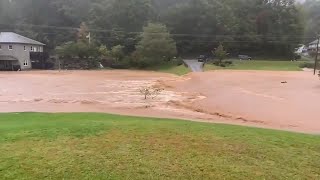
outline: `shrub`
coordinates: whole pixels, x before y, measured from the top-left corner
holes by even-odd
[[[302,63],[298,66],[301,68],[309,68],[313,69],[314,67],[314,62],[306,62]],[[320,66],[318,65],[317,69],[319,69],[320,71]]]
[[[224,61],[225,64],[229,66],[233,64],[233,61]]]
[[[56,48],[56,51],[61,61],[62,68],[69,69],[94,69],[99,67],[99,57],[98,59],[99,53],[99,48],[98,48],[94,45],[90,45],[84,42],[80,41],[76,42],[68,42],[61,45]]]
[[[129,57],[124,57],[123,59],[114,61],[113,62],[111,66],[111,68],[118,69],[128,69],[132,66],[131,63],[131,58]]]
[[[234,63],[231,61],[221,61],[223,62],[218,61],[214,61],[213,64],[217,66],[223,67],[227,67],[232,65]]]
[[[58,47],[57,46],[56,51],[60,58],[81,58],[79,59],[86,58],[90,58],[95,57],[95,58],[99,56],[99,49],[95,46],[94,45],[90,46],[88,44],[81,42],[68,42]]]
[[[150,60],[148,59],[150,58],[141,58],[141,59],[137,61],[136,67],[139,68],[143,69],[148,67],[152,66],[154,61]]]
[[[127,69],[130,67],[126,64],[124,64],[120,62],[118,62],[113,64],[112,63],[111,68],[116,69]]]
[[[95,58],[62,58],[64,59],[59,59],[61,60],[61,64],[63,69],[74,70],[80,69],[83,70],[95,69],[99,67],[99,63],[97,59]]]
[[[113,63],[113,59],[111,58],[106,57],[101,59],[100,58],[100,63],[105,67],[111,67]]]
[[[118,45],[111,48],[111,56],[117,61],[122,60],[123,57],[124,59],[124,51],[123,53],[124,46]]]
[[[182,58],[175,58],[172,60],[173,64],[177,64],[175,65],[179,66],[184,64],[184,60],[183,62]]]
[[[228,54],[224,49],[223,45],[221,43],[213,52],[212,50],[213,55],[217,57],[219,61],[220,65],[222,63],[223,59],[224,59],[226,58]]]
[[[301,55],[298,54],[294,54],[294,60],[300,60],[302,58]]]

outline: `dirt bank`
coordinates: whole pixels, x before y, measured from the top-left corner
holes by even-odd
[[[140,71],[67,71],[63,72],[47,71],[33,71],[29,72],[0,72],[0,112],[24,112],[28,111],[43,112],[97,112],[116,113],[128,115],[148,116],[157,117],[190,119],[209,122],[218,122],[248,125],[306,132],[320,132],[320,121],[317,102],[320,98],[320,81],[308,72],[289,72],[221,71],[193,74],[182,77],[161,73]],[[152,86],[165,89],[157,97],[146,101],[140,93],[139,89]]]

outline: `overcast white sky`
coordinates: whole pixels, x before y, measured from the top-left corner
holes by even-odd
[[[306,0],[295,0],[298,2],[304,2]]]

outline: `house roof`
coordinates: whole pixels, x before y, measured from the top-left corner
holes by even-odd
[[[309,45],[316,44],[317,44],[318,40],[315,40],[310,43],[309,44]]]
[[[0,35],[0,43],[9,43],[24,44],[41,45],[46,45],[42,43],[31,39],[20,35],[12,32],[1,32]]]

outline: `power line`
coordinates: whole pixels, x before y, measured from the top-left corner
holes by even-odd
[[[176,39],[176,43],[222,43],[258,43],[262,41],[260,40],[228,40],[224,39],[210,40],[189,39]],[[119,39],[112,37],[96,36],[95,35],[93,39],[103,40],[107,40],[110,42],[127,41],[127,43],[130,40],[123,38]],[[284,43],[288,44],[288,43],[292,44],[296,44],[299,42],[295,41],[289,41],[271,40],[265,40],[262,42],[273,43]],[[47,35],[61,35],[61,33],[43,33],[43,32],[40,34]],[[130,41],[137,41],[137,39],[131,39]]]
[[[284,36],[278,35],[228,35],[226,34],[222,35],[216,34],[218,35],[206,34],[200,34],[174,33],[170,33],[171,36],[176,37],[189,37],[208,38],[222,38],[226,37],[241,38],[255,37],[256,38],[281,38]],[[33,27],[34,27],[46,29],[51,28],[49,29],[63,30],[74,31],[78,31],[79,29],[80,28],[73,27],[55,26],[45,25],[25,24],[0,24],[0,25],[11,26]],[[91,32],[102,33],[118,33],[141,35],[143,32],[131,31],[126,31],[102,29],[89,28],[88,30]],[[302,35],[298,34],[300,35],[294,35],[286,36],[284,37],[295,39],[301,39],[298,37]],[[307,36],[302,36],[304,38],[313,38],[315,37]],[[154,32],[156,33],[149,33],[152,34],[165,34],[163,33],[158,33]]]
[[[190,42],[197,43],[221,43],[219,42],[228,43],[256,43],[261,41],[259,40],[228,40],[222,39],[214,40],[210,40],[188,39],[176,39],[176,42],[179,43],[192,43]],[[123,41],[129,41],[128,39],[117,39],[113,37],[93,36],[95,37],[92,39],[105,40],[109,40],[110,42]],[[267,40],[262,42],[275,43],[290,43],[295,44],[298,42],[296,41],[285,41]],[[41,33],[44,34],[54,34],[56,35],[61,33]],[[138,39],[133,39],[131,41],[135,41]]]

